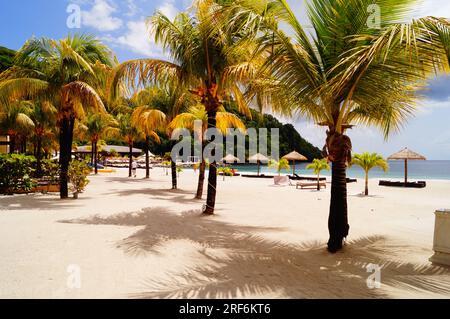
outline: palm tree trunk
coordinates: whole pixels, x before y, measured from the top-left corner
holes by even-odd
[[[214,160],[210,165],[209,169],[208,186],[206,208],[204,212],[205,215],[212,215],[214,214],[216,198],[217,176],[217,164]],[[212,128],[216,128],[217,121],[216,118],[217,112],[214,108],[210,108],[211,111],[208,111],[208,129]],[[212,154],[214,156],[216,155]]]
[[[98,166],[98,153],[97,146],[98,148],[98,143],[96,140],[94,143],[94,167],[95,175],[98,175],[98,169],[97,164]]]
[[[369,187],[368,189],[369,185],[368,187],[369,178],[368,173],[367,171],[365,174],[365,196],[368,196],[369,194]]]
[[[203,193],[204,183],[206,167],[206,162],[204,158],[202,158],[199,169],[199,177],[197,191],[195,199],[202,199]]]
[[[332,178],[331,201],[328,225],[330,236],[328,243],[328,250],[333,253],[334,253],[343,248],[342,247],[343,239],[347,237],[349,232],[347,209],[347,192],[346,169],[346,161],[341,159],[341,160],[332,163]]]
[[[42,138],[41,136],[37,136],[36,151],[36,175],[38,178],[42,177],[42,163],[41,165],[42,159]]]
[[[132,164],[133,158],[132,160],[133,154],[133,143],[130,143],[129,146],[129,176],[131,179],[132,175]]]
[[[146,156],[146,179],[149,179],[150,177],[150,169],[149,152],[149,144],[150,140],[148,136],[146,138],[144,149]]]
[[[317,177],[317,190],[320,191],[321,190],[320,185],[320,174],[318,174]]]
[[[14,154],[16,145],[16,139],[15,135],[10,135],[9,152],[10,154]]]
[[[66,199],[69,197],[68,190],[68,171],[71,159],[72,152],[73,132],[75,120],[73,116],[62,119],[61,123],[60,134],[60,190],[60,199]]]
[[[171,169],[172,185],[172,189],[175,190],[177,189],[177,169],[176,162],[171,159]]]

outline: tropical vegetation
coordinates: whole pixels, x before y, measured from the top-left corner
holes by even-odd
[[[364,170],[365,174],[365,193],[364,191],[365,196],[369,196],[369,173],[372,169],[377,167],[381,169],[386,173],[389,169],[389,164],[380,154],[366,152],[361,154],[354,154],[351,164],[352,165],[360,166]]]

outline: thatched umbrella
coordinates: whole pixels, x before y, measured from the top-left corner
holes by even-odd
[[[249,158],[249,161],[252,162],[257,162],[258,166],[258,177],[260,174],[260,166],[261,162],[267,162],[270,160],[267,157],[259,153]]]
[[[411,160],[426,160],[426,157],[423,156],[406,148],[405,149],[388,157],[388,160],[404,160],[405,166],[405,187],[408,181],[408,161]]]
[[[240,159],[231,154],[229,154],[221,160],[221,162],[226,163],[232,163],[239,162],[240,160]]]
[[[284,156],[283,159],[285,159],[289,161],[293,161],[293,176],[295,176],[296,162],[299,161],[307,161],[308,159],[303,155],[295,151],[292,152]]]

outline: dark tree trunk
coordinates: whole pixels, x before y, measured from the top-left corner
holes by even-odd
[[[349,228],[347,210],[347,192],[346,169],[346,162],[344,161],[332,162],[332,178],[331,201],[328,225],[330,236],[328,244],[328,250],[333,253],[336,252],[342,248],[343,240],[348,236]]]
[[[70,164],[72,153],[73,132],[75,120],[73,116],[68,118],[64,118],[61,122],[60,135],[60,199],[66,199],[69,197],[68,190],[68,169]]]
[[[23,137],[22,144],[22,148],[21,146],[22,150],[21,153],[26,154],[27,152],[27,138],[25,137]]]
[[[146,137],[146,139],[144,149],[146,156],[146,179],[149,179],[150,177],[150,168],[149,151],[149,145],[150,141],[149,137]]]
[[[16,146],[16,137],[14,135],[10,135],[9,152],[10,154],[14,154]]]
[[[133,146],[132,142],[129,146],[129,176],[131,179],[132,175],[132,170],[133,154]]]
[[[214,214],[216,198],[217,176],[217,164],[215,160],[209,165],[208,185],[207,198],[206,207],[204,213],[206,215],[212,215]],[[208,112],[208,129],[212,128],[216,128],[216,119],[217,111],[214,109]],[[212,155],[215,156],[214,152]]]
[[[41,165],[42,159],[42,138],[41,136],[37,136],[36,155],[36,175],[38,178],[42,177],[42,163]]]
[[[317,190],[320,191],[321,191],[320,180],[320,174],[318,174],[317,179]]]
[[[176,162],[171,159],[171,167],[172,185],[172,189],[175,190],[177,189],[177,171]]]
[[[95,175],[98,175],[98,169],[97,164],[98,166],[98,153],[97,146],[98,148],[98,143],[96,140],[94,143],[94,167]]]
[[[202,158],[199,169],[199,175],[198,186],[196,196],[195,198],[198,199],[202,199],[203,193],[204,183],[206,166],[206,162],[204,158]]]

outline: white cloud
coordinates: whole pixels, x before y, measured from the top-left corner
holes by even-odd
[[[172,21],[179,12],[179,10],[175,5],[175,1],[171,0],[167,1],[163,4],[164,5],[159,6],[157,10],[161,12],[165,15]]]
[[[113,31],[118,29],[122,27],[123,21],[119,18],[112,16],[118,10],[112,1],[108,0],[95,0],[90,10],[86,11],[82,10],[82,21],[83,25],[96,29],[103,32],[108,31]]]
[[[419,2],[417,13],[415,16],[418,17],[430,16],[445,17],[449,17],[450,15],[450,1],[446,0],[422,0],[422,3]]]
[[[129,49],[135,53],[140,54],[146,57],[162,57],[163,55],[162,49],[158,47],[154,42],[151,37],[144,18],[139,19],[141,20],[135,21],[130,21],[126,24],[127,30],[123,35],[115,38],[115,37],[108,36],[105,40],[125,48]]]

